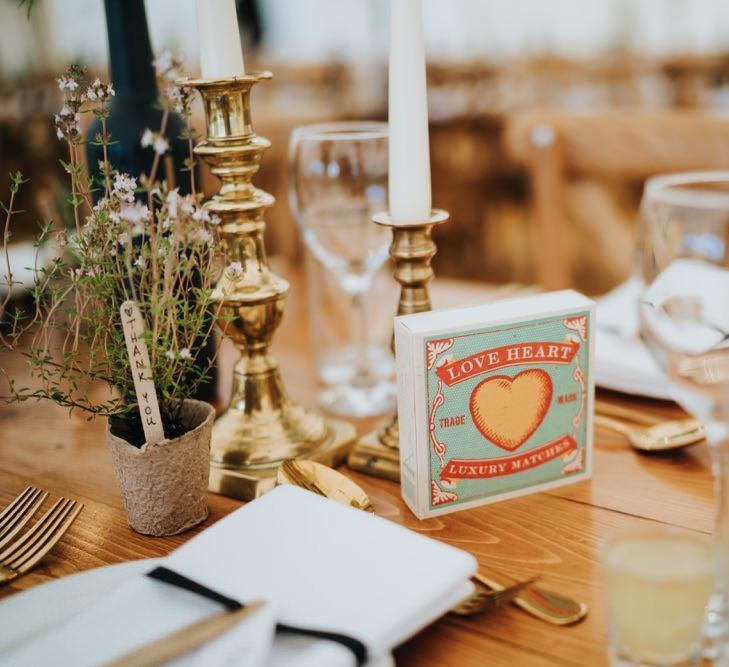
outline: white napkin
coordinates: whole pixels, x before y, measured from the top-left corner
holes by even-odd
[[[46,243],[39,249],[35,248],[34,242],[25,242],[11,243],[8,249],[10,268],[13,277],[12,296],[17,299],[24,294],[29,292],[34,288],[36,276],[34,268],[36,264],[39,271],[43,268],[49,268],[56,251],[52,244]],[[0,297],[4,298],[7,293],[7,269],[3,259],[3,264],[0,270]]]
[[[443,614],[469,594],[472,586],[468,580],[478,567],[472,555],[420,535],[384,519],[350,508],[292,486],[282,486],[226,517],[172,553],[162,565],[239,601],[268,600],[268,615],[260,613],[184,659],[208,667],[231,664],[290,666],[355,665],[354,655],[345,647],[330,641],[277,635],[274,648],[262,663],[254,661],[256,648],[263,654],[269,647],[274,620],[294,626],[346,634],[365,642],[371,656],[382,656]],[[80,667],[98,665],[220,609],[215,603],[165,584],[142,577],[110,594],[106,599],[46,635],[0,659],[0,664],[16,667],[46,664]]]
[[[692,259],[680,259],[673,262],[657,276],[643,296],[644,303],[651,305],[644,309],[647,324],[668,350],[688,355],[697,355],[726,348],[729,337],[729,269]]]
[[[666,400],[671,400],[666,376],[656,363],[651,354],[639,337],[638,301],[642,287],[639,279],[631,278],[600,299],[597,306],[597,327],[595,349],[595,379],[598,386],[625,393]]]

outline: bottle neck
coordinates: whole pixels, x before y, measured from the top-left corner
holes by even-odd
[[[152,63],[153,57],[145,11],[144,0],[105,0],[105,10],[108,36],[110,72],[117,98],[133,96],[156,99],[158,93],[155,74]]]

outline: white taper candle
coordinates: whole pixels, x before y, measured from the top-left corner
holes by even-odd
[[[214,79],[227,78],[245,75],[245,70],[235,3],[235,0],[196,0],[196,14],[199,44],[201,74],[203,78]]]
[[[425,57],[421,0],[390,0],[389,104],[389,213],[394,222],[401,224],[421,224],[430,220],[431,206],[431,187]]]

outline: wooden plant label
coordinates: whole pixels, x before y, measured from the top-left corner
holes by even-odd
[[[142,424],[147,444],[157,443],[165,438],[157,395],[152,376],[151,365],[147,345],[143,338],[144,322],[138,307],[134,301],[128,300],[122,304],[120,311],[127,350],[129,357]]]

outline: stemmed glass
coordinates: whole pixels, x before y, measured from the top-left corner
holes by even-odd
[[[335,279],[349,300],[350,344],[340,349],[327,350],[319,362],[319,374],[322,379],[335,378],[333,385],[319,395],[319,401],[329,412],[345,416],[366,417],[389,412],[394,406],[394,387],[391,377],[393,366],[390,351],[369,342],[365,300],[375,275],[387,259],[390,240],[389,232],[373,223],[372,215],[387,209],[388,153],[388,135],[386,122],[338,122],[297,127],[292,134],[290,144],[290,205],[307,248]],[[333,312],[326,317],[337,317]]]
[[[641,206],[640,247],[640,271],[644,284],[640,302],[641,333],[652,352],[667,374],[672,395],[685,408],[703,422],[710,447],[715,485],[716,518],[715,529],[717,558],[715,587],[704,625],[705,657],[717,657],[727,636],[727,593],[729,589],[729,398],[729,171],[674,174],[655,177],[647,181]]]

